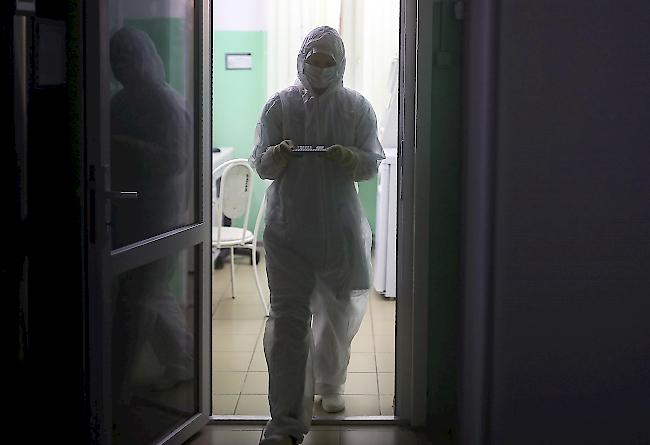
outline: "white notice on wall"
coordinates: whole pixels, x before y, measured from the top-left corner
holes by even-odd
[[[248,70],[252,69],[252,53],[226,53],[226,70]]]

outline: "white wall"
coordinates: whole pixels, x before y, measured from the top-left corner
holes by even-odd
[[[392,90],[390,77],[392,64],[397,63],[399,52],[399,0],[342,0],[341,21],[341,34],[346,45],[347,63],[345,85],[362,93],[370,101],[377,115],[380,134],[384,125],[394,130],[396,142],[397,108],[390,116],[391,122],[386,122],[389,100],[393,94],[397,99],[397,77]],[[397,143],[391,141],[388,145],[395,147]]]
[[[266,0],[215,0],[213,3],[213,29],[220,31],[262,31],[266,30],[268,3]]]

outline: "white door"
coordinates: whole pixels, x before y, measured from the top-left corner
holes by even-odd
[[[210,42],[210,0],[100,0],[85,3],[85,37],[86,183],[89,221],[88,280],[89,303],[88,312],[90,400],[99,444],[181,443],[205,424],[209,415],[210,230]]]

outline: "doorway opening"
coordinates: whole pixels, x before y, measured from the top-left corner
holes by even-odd
[[[346,410],[331,415],[315,400],[314,417],[323,419],[376,418],[392,419],[395,414],[395,343],[397,287],[398,91],[400,68],[400,0],[314,1],[214,0],[213,5],[213,135],[212,146],[214,202],[220,186],[221,166],[235,159],[248,159],[253,149],[256,125],[263,107],[270,96],[294,83],[296,76],[296,56],[305,35],[316,26],[327,25],[338,30],[345,44],[347,62],[343,85],[358,91],[369,100],[377,117],[378,135],[386,157],[380,164],[378,175],[371,180],[358,183],[358,196],[373,233],[372,265],[373,273],[368,308],[352,344],[345,391]],[[268,374],[263,347],[263,338],[269,295],[262,238],[263,222],[257,225],[260,210],[264,211],[264,193],[270,182],[255,176],[249,217],[246,225],[257,245],[255,266],[250,249],[213,248],[212,303],[212,413],[214,418],[235,420],[244,418],[261,420],[269,417],[268,390]],[[244,225],[244,217],[230,220],[219,215],[212,225],[239,227]],[[257,268],[260,284],[258,288],[253,268]]]

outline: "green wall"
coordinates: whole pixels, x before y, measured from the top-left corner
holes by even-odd
[[[262,109],[268,97],[266,91],[266,33],[262,31],[214,31],[213,36],[213,147],[234,147],[233,158],[241,158],[248,159],[253,149],[255,128]],[[225,70],[225,53],[252,53],[252,70]],[[254,229],[255,220],[264,192],[264,185],[261,179],[256,176],[249,229]]]
[[[359,197],[373,233],[375,233],[376,215],[377,182],[377,178],[373,178],[372,180],[366,181],[359,183]]]
[[[247,159],[250,155],[254,144],[254,131],[263,106],[273,92],[266,92],[266,33],[262,31],[215,31],[213,37],[213,146],[234,147],[234,157]],[[373,231],[375,226],[377,179],[359,183],[359,196]],[[252,70],[225,70],[225,54],[230,52],[251,52],[253,66]],[[262,180],[256,178],[252,207],[252,215],[256,217],[264,190]],[[254,227],[254,217],[249,223],[250,230]]]

